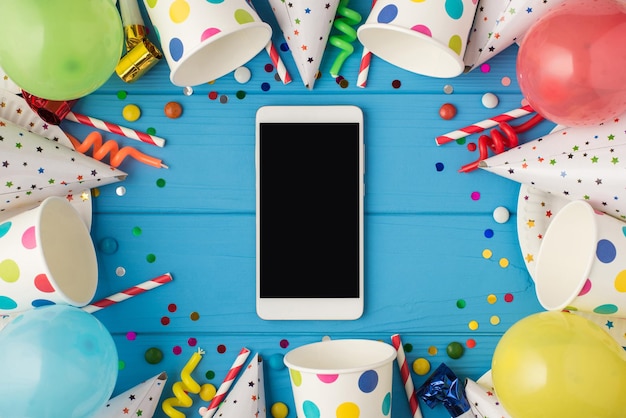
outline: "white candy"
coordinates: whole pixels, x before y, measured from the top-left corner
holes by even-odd
[[[500,206],[495,209],[493,213],[493,217],[496,222],[501,224],[505,223],[509,220],[510,214],[507,208]]]
[[[482,104],[487,108],[494,108],[498,105],[499,101],[498,97],[494,94],[492,93],[485,93],[482,97]]]
[[[234,77],[236,81],[242,84],[246,83],[250,80],[251,76],[251,71],[246,67],[241,66],[237,68],[234,73]]]

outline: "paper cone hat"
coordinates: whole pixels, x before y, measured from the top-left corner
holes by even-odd
[[[597,126],[564,128],[484,160],[479,164],[480,168],[523,184],[531,185],[537,189],[572,200],[585,200],[595,209],[606,213],[622,220],[626,219],[626,189],[624,185],[626,162],[626,115],[621,119],[617,119]]]
[[[110,399],[108,403],[91,418],[120,418],[133,417],[152,418],[159,403],[160,398],[167,379],[167,374],[163,372],[158,375],[145,381],[123,393],[115,397]]]
[[[35,206],[49,196],[64,196],[68,201],[90,199],[89,188],[105,185],[125,179],[127,175],[121,171],[63,145],[59,142],[43,137],[0,117],[0,215],[4,216],[5,212]]]
[[[464,57],[467,72],[503,51],[514,43],[519,42],[523,36],[538,19],[550,10],[565,2],[565,0],[551,0],[547,2],[543,0],[523,0],[489,1],[481,0],[476,13]]]
[[[608,333],[619,345],[626,349],[626,318],[616,317],[608,315],[572,310],[571,313],[581,316],[593,322]]]
[[[66,134],[59,126],[50,124],[42,119],[29,105],[23,97],[7,89],[0,88],[0,118],[10,121],[12,123],[44,137],[58,142],[68,147],[73,148],[72,144]]]
[[[1,67],[0,69],[0,88],[8,91],[14,94],[17,94],[21,92],[21,90],[8,76]]]
[[[216,412],[214,416],[222,418],[266,418],[266,410],[263,369],[263,363],[261,357],[257,354],[249,363]]]
[[[269,0],[269,3],[291,51],[304,85],[309,89],[313,88],[320,66],[338,6],[339,0],[328,0],[323,2],[315,0],[293,0],[286,2],[282,0]]]
[[[499,401],[491,382],[490,376],[491,372],[489,371],[486,375],[490,377],[486,380],[484,376],[476,382],[468,378],[465,385],[465,393],[470,405],[471,410],[477,418],[511,418]]]

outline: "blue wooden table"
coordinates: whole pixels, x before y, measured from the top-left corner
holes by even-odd
[[[507,328],[525,316],[541,310],[518,243],[516,212],[520,184],[483,171],[458,173],[460,167],[479,158],[467,145],[477,141],[477,135],[437,147],[434,137],[520,106],[522,98],[515,76],[516,44],[489,61],[490,71],[475,70],[452,79],[438,79],[407,72],[374,56],[366,89],[356,85],[362,47],[358,44],[340,71],[349,85],[341,86],[328,72],[339,50],[328,44],[314,90],[304,88],[289,52],[280,51],[293,81],[285,86],[266,66],[272,63],[264,50],[245,65],[253,76],[243,85],[230,74],[194,88],[190,96],[169,81],[169,69],[164,59],[134,84],[123,83],[115,74],[102,88],[75,103],[74,111],[145,132],[151,128],[167,142],[163,149],[109,133],[103,135],[163,160],[169,169],[153,168],[128,158],[119,168],[128,173],[126,181],[102,187],[94,194],[92,234],[99,261],[98,299],[168,272],[174,277],[172,282],[94,313],[115,337],[121,363],[114,396],[165,370],[169,377],[161,399],[172,396],[171,388],[189,358],[200,347],[207,352],[192,375],[198,383],[219,385],[242,346],[273,361],[265,364],[266,405],[282,402],[289,407],[289,417],[296,417],[287,371],[277,360],[291,349],[326,337],[379,339],[390,343],[391,334],[401,334],[409,365],[418,358],[428,359],[432,370],[444,362],[461,378],[477,379],[490,368],[494,348]],[[357,321],[263,321],[255,313],[255,215],[254,116],[260,105],[347,104],[361,107],[365,117],[366,166],[365,229],[365,314]],[[398,370],[394,366],[393,418],[407,418],[411,415]],[[275,45],[285,42],[266,1],[256,1],[257,13],[272,26]],[[178,120],[165,117],[163,107],[169,101],[180,102],[184,112]],[[65,120],[61,126],[81,139],[94,129]],[[123,118],[122,109],[128,104],[139,105],[142,117],[132,123]],[[522,141],[534,139],[553,129],[546,121],[520,137]],[[445,102],[455,105],[459,112],[451,121],[439,118],[439,109]],[[445,353],[450,342],[459,342],[466,348],[463,357],[454,360]],[[423,417],[433,418],[450,416],[442,405],[430,409],[422,402]],[[149,364],[143,356],[149,348],[158,348],[165,355],[159,364]],[[496,94],[500,103],[493,110],[483,106],[480,99],[487,91]],[[491,214],[500,205],[511,211],[509,222],[497,223]],[[354,0],[350,7],[367,17],[370,1]],[[205,403],[195,396],[193,407],[180,410],[192,418]],[[429,376],[412,373],[416,388]],[[104,250],[103,242],[117,242],[117,251]],[[159,407],[155,416],[165,418]]]

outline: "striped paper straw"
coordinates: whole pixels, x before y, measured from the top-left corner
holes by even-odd
[[[67,120],[89,126],[108,132],[123,136],[143,142],[161,147],[165,146],[165,140],[162,138],[138,131],[112,123],[70,111],[65,117]]]
[[[292,81],[291,77],[286,68],[283,61],[278,52],[271,40],[267,43],[265,48],[272,62],[276,69],[279,76],[284,84],[288,84]]]
[[[203,407],[199,409],[199,412],[202,416],[202,418],[212,418],[219,406],[226,396],[227,393],[231,386],[243,367],[243,365],[250,353],[250,350],[244,347],[241,350],[216,393],[207,408]]]
[[[473,134],[485,131],[485,130],[496,126],[503,122],[507,122],[534,112],[534,110],[529,104],[524,106],[504,113],[463,128],[451,132],[444,135],[438,136],[435,140],[437,145],[441,145],[467,136]]]
[[[369,49],[365,47],[363,47],[362,55],[358,74],[357,79],[357,86],[361,88],[366,88],[367,82],[372,56],[373,55]],[[372,4],[372,8],[373,8],[377,0],[373,0]]]
[[[357,86],[361,88],[366,88],[367,82],[372,55],[372,53],[365,47],[363,47],[362,58],[361,56],[360,66],[357,79]]]
[[[170,273],[166,273],[137,285],[118,293],[116,293],[110,296],[83,307],[81,309],[89,313],[93,313],[94,312],[125,300],[172,281],[173,279]]]
[[[400,370],[400,374],[403,382],[406,394],[412,414],[413,418],[423,418],[419,406],[419,404],[407,363],[401,339],[398,333],[391,336],[392,344],[398,353],[396,359]]]

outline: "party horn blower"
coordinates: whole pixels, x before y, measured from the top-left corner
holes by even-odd
[[[136,0],[119,0],[119,7],[123,25],[127,51],[131,51],[133,47],[141,42],[141,40],[147,37],[147,29],[144,22]]]
[[[119,2],[126,42],[127,53],[120,60],[115,69],[116,73],[124,82],[131,83],[137,80],[151,68],[158,63],[163,56],[161,52],[147,37],[147,31],[136,0],[120,0]]]
[[[282,59],[279,54],[277,49],[273,43],[269,41],[266,46],[265,49],[269,56],[283,84],[289,84],[292,80],[291,76],[290,76]]]
[[[333,26],[343,34],[330,36],[329,43],[341,50],[330,69],[330,73],[333,78],[338,77],[342,66],[347,58],[354,52],[354,48],[352,44],[357,38],[357,33],[354,27],[360,23],[362,19],[361,15],[357,12],[347,7],[349,0],[340,0],[337,9],[339,17],[335,18]]]
[[[94,312],[126,300],[132,297],[146,292],[167,283],[171,282],[173,279],[170,273],[166,273],[164,274],[117,293],[83,307],[81,309],[89,313],[93,313]]]
[[[495,116],[443,135],[437,136],[435,140],[437,145],[442,145],[473,134],[479,133],[496,126],[503,122],[507,122],[527,115],[534,112],[534,109],[529,105],[525,105],[521,107]]]
[[[240,351],[219,388],[218,389],[216,394],[211,401],[208,407],[200,407],[199,412],[203,418],[212,418],[219,406],[226,396],[228,391],[241,371],[246,360],[250,353],[250,350],[244,347]]]
[[[411,377],[401,339],[399,334],[393,334],[391,338],[393,347],[396,349],[397,355],[396,359],[399,369],[413,418],[423,418],[419,407],[419,404],[413,382]]]
[[[153,145],[161,147],[165,146],[165,140],[162,138],[138,131],[105,121],[71,111],[66,114],[66,119],[76,123],[85,125],[111,133],[119,135]]]

